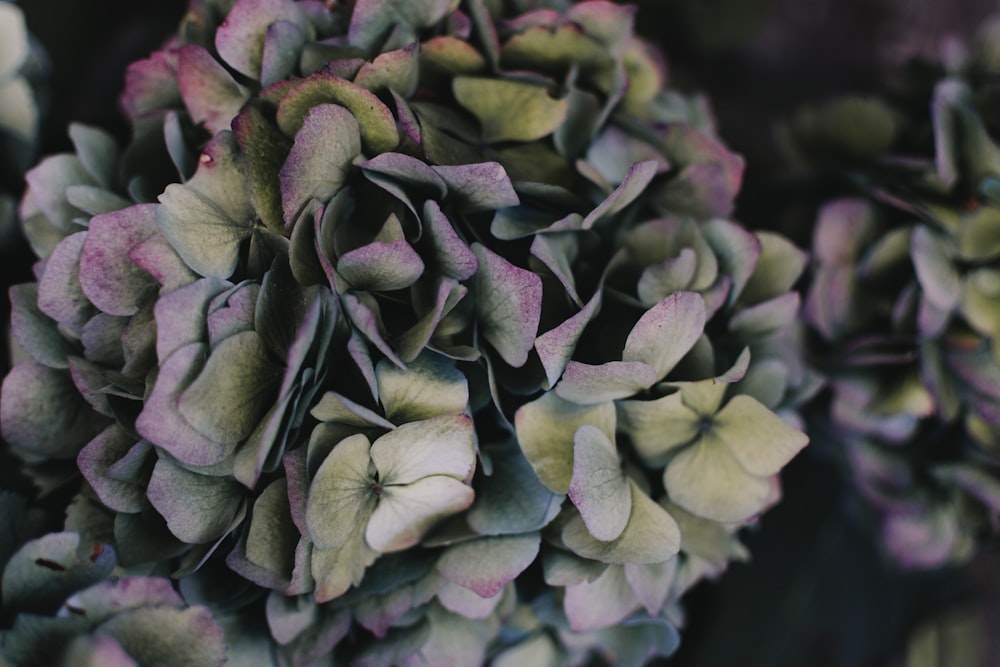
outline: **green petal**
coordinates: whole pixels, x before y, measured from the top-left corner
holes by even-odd
[[[640,607],[640,602],[625,577],[623,567],[609,567],[598,579],[591,583],[585,582],[567,587],[564,599],[563,606],[571,629],[577,632],[585,632],[613,626],[619,623]]]
[[[380,398],[387,418],[394,423],[414,422],[433,417],[463,413],[466,409],[469,399],[468,383],[465,377],[448,359],[427,350],[404,369],[384,360],[377,363],[376,372]]]
[[[375,550],[381,552],[399,551],[417,544],[425,532],[440,519],[468,508],[474,500],[474,491],[463,482],[447,475],[433,475],[402,486],[396,485],[384,486],[377,506],[371,516],[365,534],[366,542]]]
[[[433,418],[404,424],[377,439],[371,446],[371,459],[377,468],[380,483],[385,487],[389,485],[406,485],[431,475],[445,475],[464,481],[471,473],[475,464],[475,444],[471,419],[463,414]]]
[[[533,347],[541,315],[542,297],[542,282],[540,277],[530,271],[517,267],[481,244],[475,243],[471,248],[477,259],[479,268],[472,280],[473,292],[476,298],[476,310],[481,334],[497,351],[506,362],[515,368],[524,366]]]
[[[715,417],[713,431],[723,441],[745,470],[753,476],[766,477],[777,473],[786,464],[809,442],[809,437],[789,425],[754,398],[744,395],[739,395],[732,398]]]
[[[479,120],[484,141],[491,143],[506,141],[533,141],[549,135],[565,121],[568,101],[551,97],[546,87],[514,81],[471,77],[456,77],[453,82],[453,91],[458,102]],[[518,113],[511,113],[515,108]]]
[[[314,548],[312,553],[311,568],[316,581],[315,596],[316,603],[324,603],[341,596],[352,586],[357,586],[361,584],[366,569],[374,562],[378,554],[368,546],[364,538],[364,533],[359,524],[343,537],[347,540],[334,550]]]
[[[655,563],[667,561],[679,552],[681,538],[680,532],[674,519],[659,505],[653,501],[633,482],[629,480],[632,508],[627,525],[619,537],[611,541],[600,541],[590,534],[581,516],[575,516],[563,527],[562,538],[565,545],[580,556],[613,564],[640,563]]]
[[[147,489],[147,495],[152,505],[164,518],[171,533],[179,539],[189,544],[204,544],[213,542],[229,532],[237,518],[244,511],[244,488],[229,479],[198,474],[185,469],[173,463],[168,458],[160,458],[153,469]]]
[[[584,424],[574,434],[574,448],[573,472],[569,488],[569,496],[578,509],[587,528],[594,537],[603,541],[610,541],[619,537],[628,522],[631,511],[631,495],[630,484],[623,473],[615,445],[599,428]]]
[[[617,401],[616,406],[620,430],[628,436],[644,464],[650,467],[659,467],[665,465],[668,455],[675,449],[694,440],[699,432],[699,416],[683,404],[681,393],[677,392],[651,401]]]
[[[762,510],[770,494],[771,488],[768,479],[757,477],[746,472],[724,441],[709,431],[694,444],[678,454],[667,467],[664,474],[664,485],[672,501],[696,515],[721,522],[732,523],[745,521]]]
[[[538,530],[553,521],[560,510],[564,496],[553,493],[541,483],[523,454],[516,444],[509,443],[500,447],[488,447],[485,452],[492,464],[492,473],[477,484],[477,499],[466,516],[469,527],[481,535],[514,534]],[[519,489],[517,493],[510,493],[511,488]]]
[[[306,510],[306,521],[310,537],[319,549],[330,550],[339,548],[355,533],[361,531],[377,502],[377,497],[373,491],[374,481],[369,474],[370,443],[364,435],[358,434],[346,438],[336,445],[320,466],[309,488]]]
[[[615,427],[615,415],[614,404],[607,402],[592,406],[581,406],[562,399],[553,392],[547,392],[536,400],[521,407],[515,414],[515,425],[518,442],[524,455],[543,484],[555,493],[564,495],[568,492],[573,471],[574,436],[578,428],[586,424],[597,427],[610,439],[614,437]]]
[[[534,562],[539,551],[540,539],[538,532],[522,535],[485,537],[452,546],[445,550],[436,566],[445,579],[472,591],[481,597],[488,598],[496,595]]]

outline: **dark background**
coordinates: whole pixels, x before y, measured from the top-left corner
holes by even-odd
[[[999,635],[1000,553],[988,551],[967,567],[929,574],[899,572],[878,549],[874,520],[847,486],[831,446],[820,435],[785,471],[785,499],[745,536],[754,562],[734,565],[719,583],[702,584],[687,597],[688,622],[679,652],[668,664],[697,667],[855,667],[904,665],[908,643],[937,638],[936,648],[917,651],[925,660],[918,667],[967,667],[954,661],[953,645]],[[773,140],[773,128],[802,103],[821,101],[841,93],[875,91],[889,69],[911,53],[934,53],[945,34],[968,37],[996,5],[980,0],[641,0],[637,28],[667,52],[673,84],[689,92],[704,91],[713,103],[723,138],[747,158],[748,170],[736,217],[751,228],[779,228],[800,243],[807,243],[808,218],[789,218],[780,196],[781,160]],[[70,150],[65,128],[71,120],[98,125],[127,140],[127,127],[117,104],[126,65],[156,49],[172,32],[187,3],[182,0],[158,0],[140,3],[129,0],[26,0],[21,3],[32,33],[48,52],[51,62],[40,154]],[[31,252],[23,245],[4,251],[4,285],[30,279]],[[987,665],[1000,665],[1000,653],[994,653]],[[930,635],[913,633],[920,627],[934,628]]]

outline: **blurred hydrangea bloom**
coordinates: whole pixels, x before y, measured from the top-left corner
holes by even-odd
[[[168,573],[187,586],[208,586],[206,571],[230,582],[228,593],[205,597],[219,610],[231,652],[253,655],[263,636],[279,664],[306,665],[331,653],[356,664],[511,664],[531,655],[536,664],[583,664],[595,654],[633,665],[675,649],[683,592],[745,555],[736,533],[780,497],[777,473],[808,441],[797,428],[796,407],[815,390],[816,380],[801,361],[796,284],[806,255],[778,235],[748,232],[729,219],[742,176],[743,162],[716,138],[704,103],[669,90],[661,56],[633,34],[634,9],[609,3],[357,2],[347,6],[304,0],[195,2],[172,43],[129,69],[123,101],[135,133],[124,151],[98,129],[71,127],[76,153],[47,158],[32,173],[20,213],[38,257],[37,282],[12,289],[14,338],[31,355],[5,378],[1,408],[5,438],[37,474],[59,464],[82,475],[94,509],[89,529],[109,535],[125,571]]]
[[[969,51],[957,43],[946,43],[940,62],[912,61],[885,98],[850,98],[799,115],[787,132],[800,157],[808,156],[849,177],[857,194],[823,204],[814,231],[814,274],[805,309],[806,318],[824,343],[819,352],[832,388],[831,420],[860,488],[882,512],[886,546],[905,566],[932,567],[967,560],[981,539],[995,533],[1000,502],[1000,355],[997,338],[1000,333],[1000,262],[1000,153],[995,140],[997,24],[990,24]]]

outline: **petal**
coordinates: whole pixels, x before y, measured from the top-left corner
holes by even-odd
[[[574,434],[574,446],[573,471],[568,495],[577,508],[587,528],[594,537],[602,541],[610,541],[619,537],[628,522],[631,511],[631,493],[630,484],[623,473],[615,445],[599,428],[584,424]]]
[[[583,405],[591,405],[632,396],[651,387],[657,380],[656,370],[647,364],[639,361],[613,361],[598,365],[592,365],[569,360],[560,381],[555,388],[555,393],[562,399]]]
[[[404,486],[384,486],[378,504],[369,521],[365,534],[366,542],[375,550],[381,552],[399,551],[417,544],[425,532],[440,519],[468,508],[474,500],[474,492],[469,486],[451,476],[433,475]]]
[[[306,521],[309,531],[309,535],[320,551],[338,549],[355,534],[361,531],[374,507],[377,499],[372,490],[373,482],[368,473],[370,444],[364,435],[359,434],[348,437],[337,444],[318,469],[309,490],[306,508]]]
[[[253,79],[260,79],[266,32],[269,26],[279,21],[287,22],[304,29],[308,24],[306,17],[297,4],[291,0],[239,0],[232,8],[215,33],[215,46],[221,58],[235,70]]]
[[[659,467],[665,465],[668,455],[677,448],[694,440],[699,432],[699,416],[683,404],[680,391],[667,396],[649,401],[617,401],[616,406],[620,432],[626,433],[644,464],[649,467]]]
[[[627,338],[622,359],[626,362],[644,362],[655,370],[657,379],[666,376],[694,345],[704,330],[706,319],[705,302],[698,294],[690,292],[676,292],[663,300],[644,314],[632,329]]]
[[[438,417],[404,424],[377,439],[371,446],[371,458],[378,470],[380,482],[384,485],[406,485],[432,475],[447,475],[459,480],[466,480],[475,466],[475,444],[471,418],[464,415]]]
[[[809,437],[789,425],[754,398],[744,395],[739,395],[732,398],[715,417],[713,430],[748,473],[758,477],[766,477],[777,473],[786,464],[809,442]]]
[[[447,580],[470,590],[480,597],[489,598],[497,594],[533,563],[539,552],[540,538],[538,532],[524,535],[516,535],[480,538],[449,547],[437,562],[437,569]]]
[[[160,458],[154,467],[147,489],[147,495],[154,508],[164,517],[171,532],[179,539],[189,544],[202,544],[214,542],[232,530],[234,520],[244,505],[244,494],[241,486],[228,479],[203,475],[186,470],[164,458]]]
[[[156,206],[152,204],[141,204],[118,211],[95,216],[91,219],[80,257],[79,280],[83,291],[92,303],[105,313],[125,316],[135,314],[142,306],[155,297],[158,286],[153,277],[131,261],[129,254],[134,247],[158,233],[156,222]]]
[[[469,390],[466,378],[453,364],[440,355],[428,351],[417,358],[405,370],[383,360],[376,365],[376,375],[380,396],[387,418],[394,423],[412,422],[439,416],[459,414],[465,411],[469,400]]]
[[[541,278],[530,271],[519,268],[480,244],[474,243],[471,248],[478,261],[479,268],[472,281],[481,334],[497,351],[506,362],[516,368],[524,365],[533,346],[541,316],[542,285]]]
[[[565,121],[567,110],[567,100],[552,98],[545,87],[529,83],[496,79],[469,77],[456,77],[453,81],[453,92],[459,104],[473,114],[479,121],[484,142],[492,143],[511,141],[527,142],[540,139],[550,134]],[[510,113],[510,109],[517,109],[517,113]]]

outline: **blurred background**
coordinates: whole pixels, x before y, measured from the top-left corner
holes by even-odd
[[[874,519],[853,494],[820,432],[810,447],[784,471],[784,501],[745,536],[754,562],[734,565],[720,583],[703,584],[688,597],[688,617],[681,650],[665,664],[698,667],[954,667],[1000,665],[1000,550],[987,551],[965,568],[918,574],[901,571],[878,549]],[[804,246],[812,209],[809,201],[789,202],[773,130],[800,105],[824,101],[842,93],[876,90],[888,71],[913,54],[935,54],[946,36],[966,38],[997,9],[995,2],[979,0],[639,0],[638,30],[666,51],[674,85],[688,92],[704,92],[711,101],[723,139],[747,159],[746,179],[735,217],[751,228],[777,228]],[[126,65],[156,49],[170,35],[185,8],[185,0],[89,0],[21,0],[29,30],[48,55],[47,78],[40,93],[43,111],[38,156],[70,149],[66,128],[71,121],[99,125],[125,141],[128,128],[117,106]],[[17,239],[2,250],[4,286],[30,279],[31,252]],[[4,173],[3,191],[18,195],[22,189],[19,174]]]

